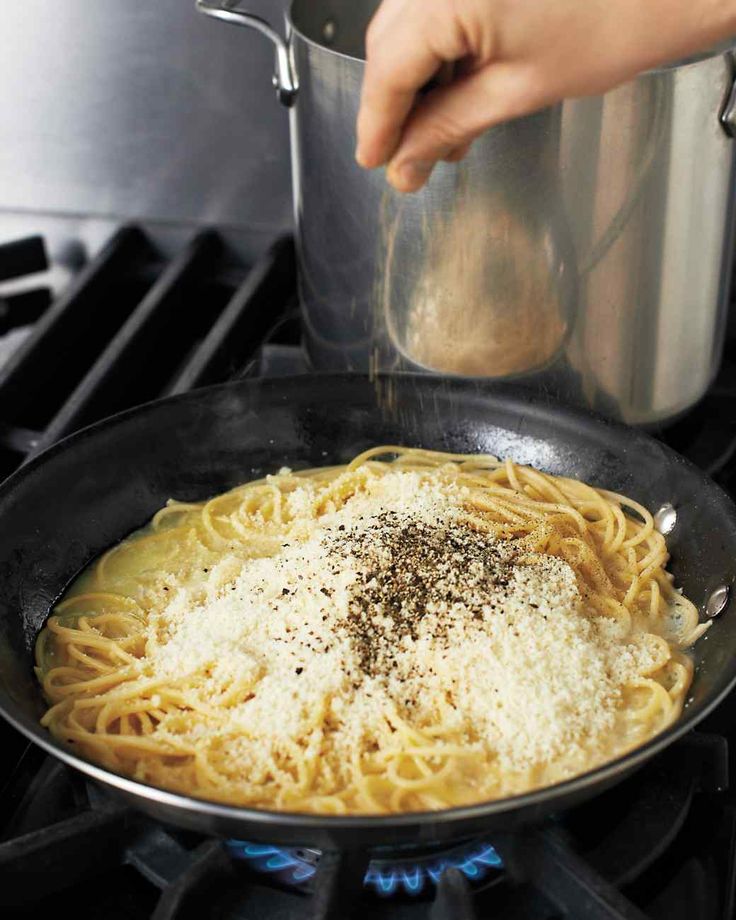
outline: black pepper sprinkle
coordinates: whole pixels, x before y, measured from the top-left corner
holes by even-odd
[[[296,674],[300,676],[303,671],[303,667],[297,667],[295,670]]]
[[[361,671],[370,676],[385,674],[395,666],[395,646],[406,637],[416,641],[423,617],[429,612],[457,610],[461,616],[481,620],[488,614],[484,608],[490,606],[485,600],[491,591],[507,587],[517,563],[517,552],[510,540],[501,544],[460,522],[430,523],[386,510],[368,527],[346,531],[344,524],[337,528],[344,536],[328,535],[329,548],[339,556],[357,563],[359,575],[350,588],[348,613],[344,628],[357,655]],[[434,638],[440,640],[447,639],[450,615],[440,618]]]

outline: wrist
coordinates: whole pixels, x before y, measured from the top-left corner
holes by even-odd
[[[736,0],[644,0],[629,0],[628,5],[635,8],[641,16],[647,17],[654,43],[655,55],[661,48],[661,54],[653,64],[663,63],[667,59],[672,60],[707,50],[733,37],[736,44]]]

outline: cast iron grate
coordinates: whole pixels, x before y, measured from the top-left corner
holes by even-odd
[[[66,292],[47,308],[19,349],[0,368],[0,477],[9,474],[18,464],[71,432],[118,411],[161,396],[231,379],[246,372],[268,332],[294,309],[296,284],[292,240],[280,239],[254,267],[234,264],[216,231],[199,231],[169,263],[162,258],[142,230],[130,225],[119,230],[93,260],[83,268]],[[37,293],[35,303],[4,302],[16,325],[36,318],[43,295]],[[22,270],[41,270],[45,265],[37,259],[30,267],[26,259]]]

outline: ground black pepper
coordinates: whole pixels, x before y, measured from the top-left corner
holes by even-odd
[[[345,627],[358,657],[361,671],[369,676],[387,673],[393,666],[396,646],[405,637],[416,640],[426,613],[440,614],[433,621],[433,637],[440,641],[447,638],[453,609],[462,611],[464,617],[481,620],[489,603],[489,594],[507,586],[516,565],[516,553],[511,543],[499,543],[461,521],[440,521],[433,523],[391,511],[384,511],[370,524],[345,530],[341,524],[338,533],[327,536],[332,551],[353,561],[359,573],[350,589],[349,610]]]

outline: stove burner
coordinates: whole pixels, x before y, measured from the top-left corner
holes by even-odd
[[[422,855],[413,852],[404,857],[371,860],[364,879],[364,886],[381,897],[399,895],[418,896],[429,889],[433,892],[443,872],[450,868],[458,869],[474,886],[500,875],[503,863],[495,848],[486,842],[472,841],[448,850]],[[320,857],[320,851],[303,848],[287,848],[235,840],[229,840],[226,845],[229,852],[234,858],[248,862],[257,871],[269,874],[287,886],[307,889],[316,872]]]

